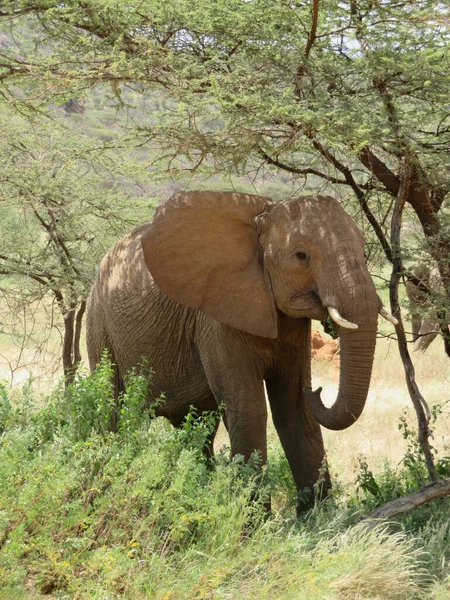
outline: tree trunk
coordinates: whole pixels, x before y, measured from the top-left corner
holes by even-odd
[[[450,263],[447,259],[450,255],[450,237],[443,227],[441,227],[437,216],[444,200],[449,190],[444,187],[432,186],[420,165],[419,160],[416,155],[412,160],[408,189],[405,195],[404,201],[410,204],[420,221],[424,235],[427,241],[431,257],[436,261],[443,284],[445,288],[448,305],[450,306]],[[361,162],[385,188],[388,193],[394,198],[398,196],[402,177],[392,172],[373,152],[367,145],[360,152],[358,156]],[[450,335],[449,330],[450,318],[448,314],[441,314],[441,332],[444,339],[445,351],[450,358]],[[388,259],[392,263],[392,253],[386,249],[386,242],[378,227],[373,227]],[[407,158],[407,153],[405,149],[405,158]],[[360,196],[363,190],[359,190]]]
[[[78,311],[76,316],[76,320],[73,347],[74,365],[76,368],[81,361],[80,340],[82,328],[82,322],[83,318],[86,308],[86,301],[82,300]]]
[[[64,379],[66,388],[73,382],[76,369],[81,361],[80,342],[82,327],[82,322],[87,303],[83,299],[77,312],[75,308],[64,314],[64,334],[62,355]]]
[[[62,355],[63,363],[63,370],[66,389],[73,381],[74,376],[73,349],[74,330],[75,316],[75,310],[70,310],[64,314],[64,334]]]

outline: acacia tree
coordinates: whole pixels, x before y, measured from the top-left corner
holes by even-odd
[[[336,189],[339,196],[353,199],[366,223],[366,234],[375,238],[387,261],[392,263],[391,308],[399,318],[398,283],[405,270],[401,225],[405,206],[420,225],[427,254],[437,263],[444,286],[447,307],[450,300],[450,233],[448,205],[444,204],[450,191],[449,30],[449,4],[438,0],[312,0],[306,3],[293,0],[118,0],[113,4],[95,0],[68,0],[56,5],[46,0],[19,0],[0,10],[0,18],[19,35],[25,24],[33,33],[25,51],[19,52],[13,43],[1,54],[0,71],[4,95],[19,107],[32,88],[35,105],[43,106],[58,94],[63,102],[68,91],[79,94],[98,82],[110,82],[118,103],[124,103],[120,91],[128,85],[148,96],[158,90],[172,101],[162,118],[149,114],[138,123],[133,134],[160,150],[160,164],[174,169],[178,163],[196,172],[266,173],[275,170],[284,171],[312,186]],[[415,401],[425,440],[428,434],[422,399],[416,387],[402,322],[396,328],[410,392]],[[448,324],[450,320],[444,306],[438,307],[449,356]]]
[[[6,110],[0,113],[0,128],[2,132],[0,143],[0,273],[3,277],[1,292],[11,311],[17,315],[23,310],[28,314],[40,299],[53,315],[48,324],[58,326],[62,320],[62,361],[66,384],[71,381],[76,366],[81,359],[80,340],[86,301],[96,269],[103,255],[111,244],[129,224],[123,212],[127,198],[115,173],[111,173],[111,168],[118,169],[119,163],[117,155],[95,147],[92,140],[53,121],[32,123]]]
[[[393,261],[387,227],[389,211],[400,189],[405,160],[412,166],[406,201],[420,220],[430,253],[438,263],[447,290],[450,286],[449,248],[449,236],[439,217],[450,187],[449,162],[450,128],[448,102],[449,76],[449,5],[435,0],[388,1],[356,0],[343,1],[317,0],[305,3],[276,0],[160,2],[156,0],[122,0],[113,4],[92,0],[70,0],[56,5],[45,0],[19,0],[0,12],[4,23],[20,32],[25,20],[39,44],[29,42],[26,57],[11,43],[0,62],[4,94],[18,103],[17,82],[34,83],[34,102],[44,103],[70,89],[82,90],[104,80],[113,84],[118,102],[122,101],[120,84],[134,86],[146,94],[158,89],[172,98],[172,110],[166,110],[162,121],[155,121],[152,114],[139,123],[138,134],[161,149],[165,156],[190,158],[192,169],[241,172],[271,166],[298,176],[319,178],[329,185],[349,189],[372,227],[388,260]]]

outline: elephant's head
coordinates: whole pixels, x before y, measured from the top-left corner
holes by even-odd
[[[374,353],[379,303],[375,288],[364,262],[364,237],[354,222],[333,198],[320,196],[310,196],[273,205],[268,198],[229,192],[188,192],[175,195],[158,209],[151,228],[142,243],[146,263],[157,285],[170,298],[187,306],[201,310],[223,323],[258,336],[277,338],[279,311],[296,318],[324,319],[328,312],[340,323],[341,353],[340,387],[336,403],[328,410],[320,401],[320,392],[307,391],[313,413],[319,422],[327,428],[342,429],[351,425],[361,414],[368,393]]]

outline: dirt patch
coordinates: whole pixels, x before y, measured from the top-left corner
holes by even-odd
[[[322,336],[319,331],[312,329],[311,349],[313,358],[315,357],[331,361],[339,361],[339,351],[340,347],[338,342],[332,339],[327,339]]]

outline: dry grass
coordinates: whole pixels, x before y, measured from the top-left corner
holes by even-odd
[[[154,437],[144,427],[128,438],[95,436],[79,446],[69,461],[66,454],[73,451],[73,443],[59,436],[33,453],[29,451],[34,429],[12,430],[3,449],[0,477],[7,491],[0,503],[6,522],[14,524],[0,553],[0,579],[7,590],[0,597],[9,600],[35,596],[50,586],[61,585],[51,597],[160,599],[171,600],[207,599],[216,600],[447,600],[450,596],[448,576],[448,526],[445,509],[408,533],[396,533],[398,526],[376,528],[368,532],[361,524],[348,528],[364,504],[324,503],[299,522],[288,515],[285,506],[248,535],[244,506],[248,507],[248,495],[228,502],[231,483],[227,464],[221,462],[211,473],[189,453],[172,428],[153,420]],[[394,342],[379,341],[373,384],[366,412],[356,425],[344,432],[325,432],[333,472],[346,481],[354,480],[357,455],[364,452],[373,471],[386,457],[395,463],[402,452],[403,441],[397,425],[403,406],[409,402],[399,360],[395,358]],[[430,393],[430,405],[445,388],[431,386],[426,375],[445,380],[445,362],[436,343],[418,369],[418,381]],[[332,363],[314,362],[315,383],[325,384],[325,394],[332,403],[336,389],[338,373]],[[277,490],[285,485],[283,460],[280,470],[279,456],[273,456]],[[87,386],[85,400],[97,408],[100,400]],[[173,536],[174,547],[168,553],[162,533]],[[36,590],[31,589],[27,572],[36,577]],[[447,424],[439,423],[439,430],[447,435]],[[223,431],[217,443],[229,443]],[[95,489],[94,501],[86,502]],[[97,544],[99,530],[103,540]],[[180,454],[174,463],[174,451]],[[26,516],[27,528],[21,525]]]
[[[403,454],[406,446],[398,428],[399,420],[405,408],[408,408],[407,421],[415,429],[415,414],[406,387],[402,364],[398,353],[396,341],[385,337],[378,340],[371,386],[365,410],[357,423],[347,430],[337,432],[324,430],[324,436],[330,464],[334,473],[345,483],[354,479],[354,474],[358,467],[358,457],[362,455],[368,458],[371,470],[376,472],[381,470],[386,459],[395,465]],[[431,345],[425,354],[412,352],[417,382],[422,393],[431,408],[436,405],[443,408],[435,426],[433,446],[439,451],[450,445],[450,404],[448,360],[443,351],[442,343],[439,337]],[[23,350],[3,336],[0,360],[0,379],[11,380],[11,367],[14,368],[14,384],[20,385],[32,375],[35,391],[45,394],[56,383],[58,376],[55,346],[57,336],[52,336],[52,347],[46,358],[32,349]],[[322,396],[326,404],[330,405],[336,397],[339,379],[339,362],[320,359],[313,359],[313,387],[324,386]],[[229,444],[228,435],[222,425],[216,439],[216,448]],[[269,422],[269,436],[276,436],[273,427]],[[388,324],[383,330],[392,334]],[[23,366],[18,366],[20,359]]]
[[[415,412],[407,390],[402,363],[398,354],[396,341],[382,337],[378,341],[371,387],[365,409],[361,417],[352,427],[342,431],[322,430],[332,471],[345,484],[355,479],[355,473],[359,468],[358,457],[363,456],[367,458],[370,469],[376,473],[381,471],[386,460],[396,466],[407,448],[398,426],[404,410],[408,409],[406,418],[412,429],[416,428]],[[437,406],[441,407],[442,413],[438,418],[434,427],[434,439],[431,444],[440,452],[450,447],[450,400],[448,366],[448,360],[443,351],[442,342],[437,338],[425,353],[411,353],[416,372],[416,379],[422,394],[430,407]],[[339,364],[319,359],[314,359],[313,364],[313,387],[323,386],[322,399],[329,405],[333,403],[337,393],[339,381]],[[216,440],[216,448],[230,443],[225,429],[221,425]],[[275,431],[269,418],[269,436],[275,437]]]
[[[414,545],[414,540],[408,539],[401,533],[394,534],[385,525],[369,532],[362,525],[350,529],[344,534],[340,534],[331,540],[322,544],[324,555],[328,557],[326,569],[330,579],[330,588],[337,591],[340,598],[363,598],[408,599],[419,593],[424,586],[430,583],[430,576],[422,566],[421,553]],[[334,573],[332,556],[339,556],[338,569]]]
[[[404,409],[409,409],[406,417],[412,428],[416,428],[416,417],[406,386],[402,363],[398,355],[396,341],[385,338],[378,340],[372,382],[366,406],[361,418],[350,428],[341,432],[323,431],[333,470],[338,471],[346,480],[351,479],[357,466],[357,459],[360,454],[369,458],[371,470],[377,471],[381,469],[386,458],[395,465],[403,454],[406,446],[398,427],[400,418]],[[443,410],[435,425],[433,446],[439,451],[450,445],[450,397],[448,385],[448,360],[443,351],[442,344],[437,339],[425,354],[413,353],[412,357],[416,372],[416,380],[423,395],[430,407],[438,406]],[[335,397],[338,385],[338,374],[335,368],[329,368],[325,365],[315,364],[314,369],[314,380],[317,385],[325,378],[324,397],[332,402]]]
[[[450,578],[448,578],[443,582],[435,583],[431,591],[429,598],[429,600],[448,600],[450,597]]]

